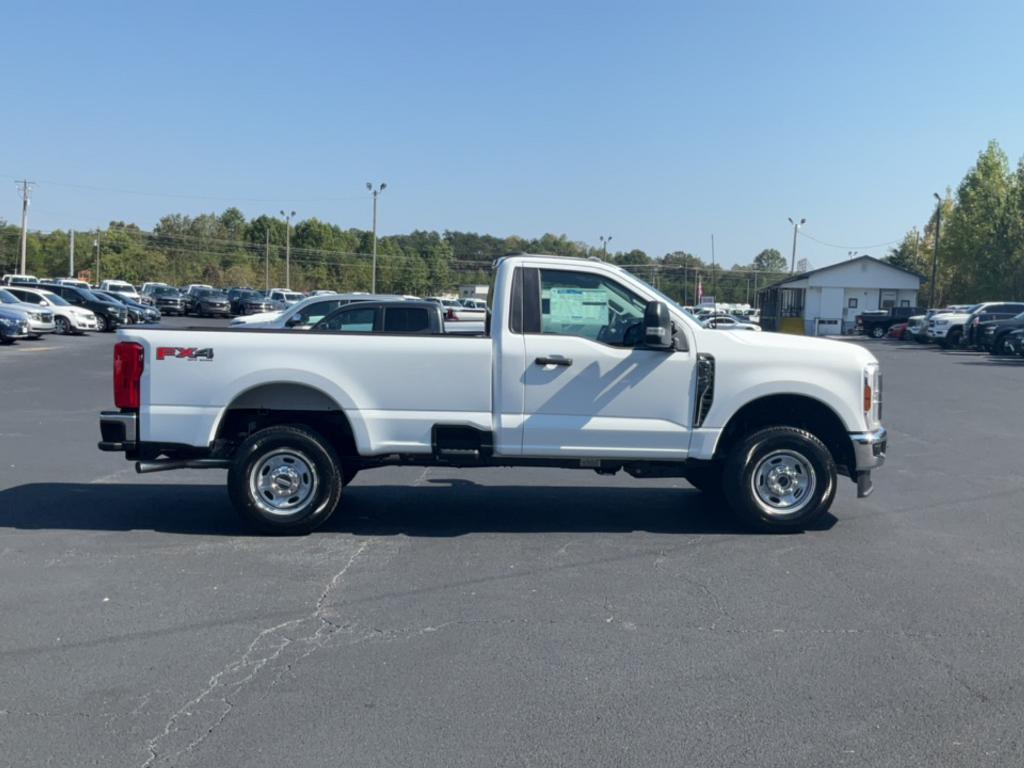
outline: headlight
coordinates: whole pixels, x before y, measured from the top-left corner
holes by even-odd
[[[6,328],[11,329],[17,328],[18,324],[17,320],[5,318],[0,318],[0,325]]]

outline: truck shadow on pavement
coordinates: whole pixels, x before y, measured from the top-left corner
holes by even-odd
[[[421,486],[354,484],[345,490],[340,510],[317,532],[424,537],[453,537],[472,533],[619,532],[640,531],[683,534],[746,534],[719,502],[690,488],[582,486],[507,486],[481,485],[461,479],[443,479]],[[235,515],[223,486],[207,485],[32,483],[0,491],[0,527],[30,530],[152,531],[203,536],[242,536],[254,533]],[[836,523],[836,518],[828,513],[812,529],[827,530]]]

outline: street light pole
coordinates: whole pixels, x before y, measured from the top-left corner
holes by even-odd
[[[366,188],[372,193],[372,267],[371,290],[372,295],[376,293],[377,252],[377,211],[378,197],[383,191],[387,187],[387,183],[380,183],[375,190],[372,183],[366,182]]]
[[[602,244],[602,255],[603,260],[607,260],[607,247],[609,242],[613,239],[612,236],[606,236],[601,235],[599,238]]]
[[[796,257],[797,237],[798,231],[806,222],[805,218],[800,219],[799,222],[795,222],[793,218],[788,218],[788,220],[793,226],[793,236],[791,260],[791,275],[795,272]]]
[[[99,238],[100,234],[100,230],[96,229],[96,237],[94,241],[96,264],[96,271],[95,284],[100,286],[100,243]]]
[[[290,220],[297,214],[294,210],[288,213],[281,209],[280,214],[286,218],[286,273],[285,288],[290,291]]]
[[[937,202],[935,217],[936,217],[936,230],[932,264],[930,287],[929,308],[935,308],[935,293],[937,270],[937,263],[940,245],[941,223],[942,199],[938,193],[932,193]]]

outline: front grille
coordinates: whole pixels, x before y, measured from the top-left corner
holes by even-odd
[[[697,356],[697,383],[694,422],[694,428],[702,426],[713,403],[714,395],[715,360],[712,355],[700,352]]]

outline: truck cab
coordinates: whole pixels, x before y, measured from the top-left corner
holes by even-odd
[[[122,332],[115,356],[115,401],[119,410],[101,414],[102,449],[123,452],[143,472],[190,467],[227,468],[229,492],[240,514],[263,530],[304,533],[323,522],[338,507],[345,484],[358,472],[394,464],[461,466],[550,466],[647,477],[681,477],[716,497],[751,526],[770,531],[798,530],[829,510],[840,473],[854,479],[861,497],[871,491],[871,471],[884,462],[887,437],[881,422],[881,378],[877,360],[858,344],[777,334],[705,329],[673,301],[625,270],[601,261],[523,254],[496,262],[490,315],[479,334],[343,332],[293,333],[276,329],[134,329]]]

